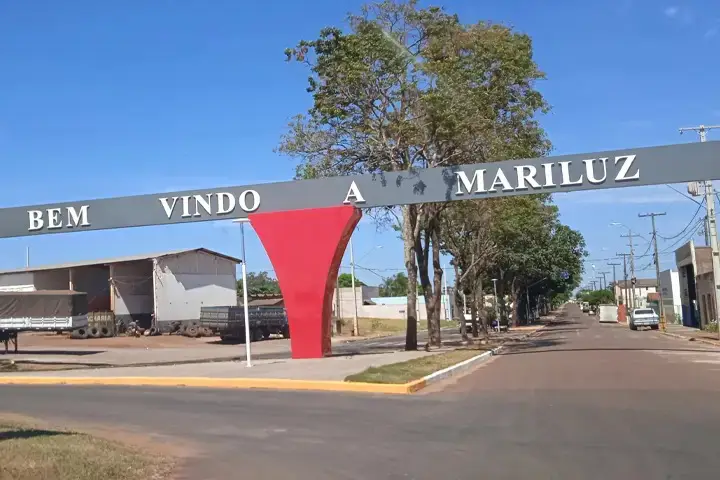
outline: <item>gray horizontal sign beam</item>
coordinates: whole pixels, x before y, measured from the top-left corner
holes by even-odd
[[[547,157],[451,167],[339,177],[123,197],[0,209],[0,238],[70,232],[243,218],[253,213],[348,205],[364,208],[408,204],[476,199],[500,196],[563,192],[682,182],[720,178],[720,142],[705,142]]]

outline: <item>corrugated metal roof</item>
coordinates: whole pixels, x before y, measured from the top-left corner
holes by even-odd
[[[165,257],[200,251],[216,256],[228,259],[237,263],[241,263],[241,260],[227,255],[204,248],[196,248],[194,249],[185,249],[173,250],[149,254],[140,254],[101,259],[72,262],[50,265],[37,266],[25,268],[6,270],[0,271],[0,275],[4,274],[19,273],[28,273],[40,271],[56,270],[68,268],[98,266],[137,261],[150,260]]]

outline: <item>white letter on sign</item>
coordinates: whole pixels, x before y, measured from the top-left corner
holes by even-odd
[[[620,169],[615,179],[616,182],[622,181],[637,180],[639,179],[639,166],[634,174],[630,175],[629,172],[631,167],[636,159],[636,155],[628,155],[626,156],[619,156],[615,158],[615,165],[622,161]]]
[[[39,230],[43,228],[44,224],[43,217],[42,219],[43,212],[39,210],[28,210],[29,220],[29,226],[28,231],[32,231]]]
[[[349,204],[353,201],[356,203],[365,203],[365,199],[364,199],[355,182],[356,181],[352,181],[352,182],[345,199],[343,202],[345,204]],[[353,196],[354,200],[350,200]]]
[[[248,212],[252,212],[258,209],[260,205],[260,196],[258,192],[254,190],[246,190],[241,193],[238,197],[238,203],[242,210]],[[251,202],[253,204],[249,205],[247,199],[248,195],[250,195],[252,199]]]
[[[84,205],[80,207],[79,213],[74,207],[68,207],[67,210],[69,218],[67,225],[68,228],[71,228],[79,226],[90,226],[88,219],[88,205]]]
[[[462,195],[465,193],[481,193],[485,192],[485,169],[475,170],[471,181],[464,171],[455,172],[457,179],[457,187],[456,195]],[[473,188],[473,185],[477,185],[475,192],[471,192]]]

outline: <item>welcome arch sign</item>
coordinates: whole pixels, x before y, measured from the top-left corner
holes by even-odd
[[[244,218],[248,218],[259,236],[275,269],[285,302],[290,325],[292,358],[318,358],[330,353],[330,323],[332,292],[344,251],[364,208],[410,204],[457,201],[504,196],[577,191],[720,179],[720,142],[704,142],[628,149],[396,172],[379,172],[369,174],[143,195],[17,207],[0,209],[0,238]]]

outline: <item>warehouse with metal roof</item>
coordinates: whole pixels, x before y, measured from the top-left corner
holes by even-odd
[[[201,306],[216,306],[237,305],[236,291],[237,285],[236,267],[240,260],[205,248],[196,248],[88,261],[84,261],[0,271],[0,292],[51,290],[73,290],[87,293],[89,312],[111,312],[117,321],[127,324],[132,321],[145,328],[153,326],[166,330],[176,322],[187,323],[199,320]]]

